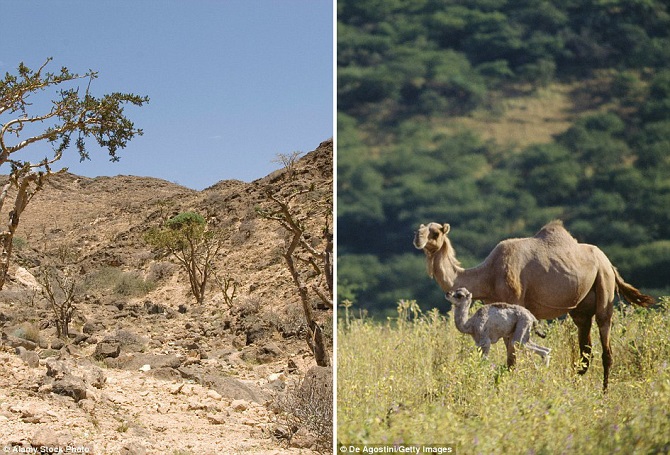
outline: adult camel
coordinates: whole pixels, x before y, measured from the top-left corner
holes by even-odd
[[[451,225],[434,223],[422,224],[416,232],[413,244],[418,249],[422,249],[426,255],[428,275],[436,280],[445,293],[457,288],[465,287],[473,294],[472,298],[488,303],[500,301],[520,305],[528,309],[537,319],[552,319],[569,313],[578,329],[579,348],[582,361],[578,372],[583,375],[588,369],[591,351],[591,340],[590,331],[594,315],[599,328],[604,372],[603,389],[607,389],[612,359],[610,340],[614,296],[617,291],[629,302],[645,307],[653,306],[654,300],[624,281],[604,253],[596,246],[579,243],[567,232],[561,221],[555,220],[546,225],[533,237],[505,240],[499,243],[479,266],[467,270],[461,267],[448,237]]]

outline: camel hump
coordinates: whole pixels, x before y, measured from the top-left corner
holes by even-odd
[[[552,242],[565,242],[565,241],[577,243],[576,239],[566,230],[561,220],[554,220],[544,226],[535,234],[534,238]]]

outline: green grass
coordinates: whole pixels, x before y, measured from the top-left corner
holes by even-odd
[[[504,346],[501,341],[493,347],[488,360],[482,359],[470,337],[456,331],[453,321],[433,311],[423,315],[407,301],[399,306],[399,319],[383,323],[347,317],[339,322],[338,330],[338,442],[345,444],[454,444],[458,454],[554,454],[669,453],[670,446],[670,298],[665,298],[652,311],[623,306],[615,312],[612,334],[613,363],[608,393],[602,393],[602,367],[597,329],[593,328],[594,356],[589,371],[583,376],[576,375],[575,365],[578,358],[576,330],[571,320],[556,321],[546,327],[547,338],[536,342],[552,349],[551,365],[547,368],[537,355],[522,351],[514,371],[506,371]]]

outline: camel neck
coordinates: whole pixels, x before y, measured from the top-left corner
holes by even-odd
[[[469,269],[462,268],[455,256],[450,244],[445,244],[445,246],[436,252],[432,258],[432,273],[434,278],[438,283],[445,293],[455,288],[466,287],[473,295],[473,300],[487,300],[490,293],[488,275],[483,264],[477,267]]]
[[[452,308],[454,313],[454,319],[455,325],[458,331],[466,334],[470,333],[470,328],[467,323],[468,321],[468,315],[470,304],[466,303],[461,305],[452,304]]]
[[[433,254],[431,267],[433,276],[442,289],[446,292],[452,289],[457,278],[466,271],[460,265],[454,254],[454,251],[448,239],[443,246]]]

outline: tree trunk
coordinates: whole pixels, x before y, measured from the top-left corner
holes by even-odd
[[[17,194],[15,198],[13,209],[9,212],[9,219],[6,230],[0,233],[0,248],[3,248],[0,252],[0,291],[3,287],[7,278],[13,246],[13,237],[18,227],[21,214],[36,191],[40,188],[44,178],[47,174],[30,173],[21,178],[17,179]],[[3,190],[2,195],[2,200],[3,204],[9,188],[7,185]],[[31,183],[36,181],[38,186],[32,193],[29,191]]]
[[[308,345],[314,354],[317,365],[325,367],[330,366],[330,364],[321,329],[313,318],[311,305],[309,302],[307,288],[302,281],[295,267],[293,259],[293,253],[299,242],[301,233],[294,232],[294,239],[284,255],[289,270],[292,277],[298,288],[300,297],[308,328],[307,341]]]

